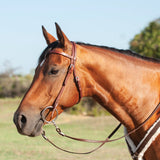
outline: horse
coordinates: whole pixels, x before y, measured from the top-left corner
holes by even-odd
[[[65,109],[71,107],[80,101],[81,97],[92,97],[102,106],[108,111],[119,121],[124,125],[127,133],[137,128],[148,118],[147,122],[129,136],[127,142],[130,148],[137,147],[142,140],[150,133],[156,125],[156,129],[143,148],[146,148],[140,159],[138,156],[133,156],[132,159],[156,160],[160,159],[160,126],[159,122],[160,112],[159,106],[149,118],[149,116],[160,101],[160,61],[156,59],[144,57],[129,50],[121,50],[104,46],[93,45],[84,43],[70,41],[57,23],[56,24],[56,31],[58,40],[54,37],[42,26],[43,34],[47,44],[47,48],[42,53],[39,58],[38,64],[36,68],[34,77],[30,87],[26,93],[14,115],[14,122],[20,134],[33,137],[41,134],[43,125],[52,120],[58,115],[62,113]],[[42,117],[42,112],[45,112],[46,121]],[[48,106],[52,106],[54,104],[54,111]],[[73,53],[76,49],[76,58]],[[148,141],[152,139],[149,144]]]

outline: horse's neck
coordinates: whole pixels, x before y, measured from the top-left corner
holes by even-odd
[[[79,72],[81,80],[81,84],[83,85],[83,96],[90,96],[94,97],[97,101],[113,115],[122,123],[127,127],[128,131],[132,130],[144,121],[150,114],[154,109],[159,102],[160,88],[159,86],[160,82],[160,64],[147,61],[130,56],[103,49],[93,48],[89,46],[87,48],[85,45],[85,49],[81,48],[79,56],[81,60],[77,61],[80,68]],[[137,146],[138,144],[144,136],[146,132],[156,120],[159,116],[160,111],[156,114],[154,114],[147,124],[144,125],[140,130],[135,133],[130,136]],[[156,157],[152,159],[158,160],[160,157],[158,149],[160,148],[159,144],[155,141],[150,147],[149,151],[146,152],[145,159],[148,160],[152,158],[149,157]]]
[[[159,86],[160,80],[159,82],[160,69],[159,71],[160,66],[159,64],[155,64],[152,62],[148,62],[131,56],[118,53],[114,52],[110,50],[94,48],[90,47],[86,47],[83,63],[83,67],[84,79],[86,79],[85,86],[86,89],[84,95],[87,96],[92,96],[103,106],[110,112],[130,130],[134,128],[145,120],[153,110],[156,105],[158,104],[159,100]]]

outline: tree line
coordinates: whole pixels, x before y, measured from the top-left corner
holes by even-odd
[[[140,33],[136,34],[132,40],[130,42],[130,48],[131,50],[136,52],[141,55],[154,58],[160,58],[160,18],[156,20],[149,23]]]
[[[30,74],[24,76],[20,75],[15,75],[17,74],[10,75],[6,73],[1,73],[0,76],[0,98],[11,97],[19,97],[23,96],[30,84],[32,79],[32,75],[28,75]]]

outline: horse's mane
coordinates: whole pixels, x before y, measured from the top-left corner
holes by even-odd
[[[115,48],[104,46],[95,45],[81,42],[76,42],[76,44],[81,45],[87,46],[91,46],[99,48],[103,48],[104,49],[109,50],[123,54],[124,54],[135,57],[145,60],[149,61],[154,62],[160,63],[160,60],[155,58],[151,58],[149,57],[143,56],[137,53],[130,50],[117,49]],[[41,63],[49,51],[56,47],[58,45],[58,41],[56,41],[47,46],[47,48],[43,51],[38,60],[38,63]]]
[[[123,54],[124,54],[135,57],[149,61],[156,62],[160,63],[160,60],[158,59],[149,57],[143,56],[137,53],[130,50],[128,50],[118,49],[106,46],[102,46],[90,44],[81,42],[75,42],[80,45],[91,46],[99,48],[101,48],[109,50]]]

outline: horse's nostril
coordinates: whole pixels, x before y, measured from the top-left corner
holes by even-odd
[[[18,128],[22,130],[25,126],[27,122],[27,118],[22,114],[20,115],[18,115],[18,122],[16,123]]]
[[[25,116],[23,115],[21,115],[21,120],[22,124],[26,124],[26,120],[27,121]]]

